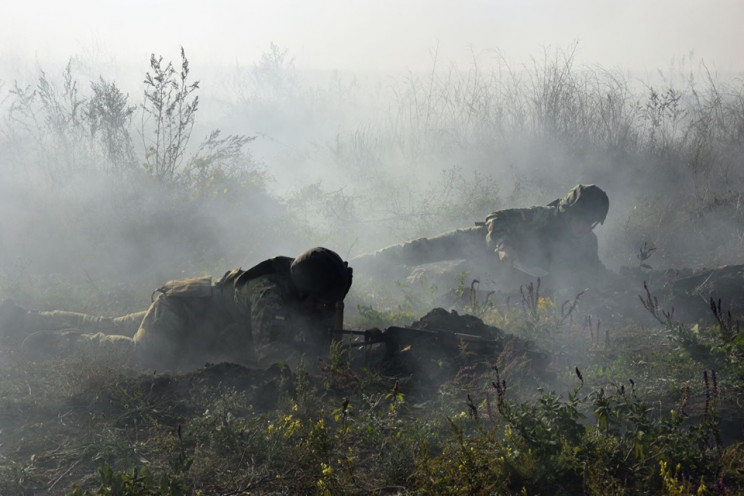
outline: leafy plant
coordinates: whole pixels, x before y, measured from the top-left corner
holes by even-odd
[[[100,77],[98,81],[91,82],[92,97],[88,100],[86,114],[91,136],[99,139],[105,159],[114,170],[130,170],[136,167],[137,163],[133,143],[129,132],[132,116],[137,107],[128,105],[128,95],[122,93],[114,82],[109,82]]]
[[[23,131],[23,138],[30,137],[35,145],[36,158],[49,178],[58,180],[89,165],[93,158],[87,152],[87,145],[90,139],[86,127],[85,98],[79,94],[77,82],[73,76],[71,59],[62,73],[62,89],[42,70],[35,85],[21,86],[16,82],[10,92],[12,99],[9,111],[9,119],[18,129],[12,132]]]
[[[151,73],[147,72],[144,79],[145,87],[144,93],[142,135],[145,148],[145,169],[156,178],[168,180],[173,179],[180,166],[190,138],[199,101],[198,96],[194,94],[199,87],[199,81],[189,82],[189,63],[182,46],[180,72],[175,69],[171,61],[164,65],[162,56],[151,55],[150,60]],[[144,131],[146,123],[153,133]]]

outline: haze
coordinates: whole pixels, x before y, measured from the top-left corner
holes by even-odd
[[[114,317],[147,309],[166,281],[250,268],[270,257],[296,255],[315,245],[334,249],[354,268],[353,285],[345,300],[344,329],[409,325],[435,308],[457,306],[459,324],[437,318],[429,328],[473,333],[469,312],[536,344],[534,355],[510,338],[498,341],[499,355],[469,357],[474,348],[458,346],[450,362],[409,351],[399,398],[397,376],[356,373],[345,366],[346,346],[334,347],[327,360],[305,362],[325,369],[321,378],[273,366],[264,375],[243,375],[234,369],[168,381],[143,368],[141,381],[132,382],[108,347],[101,360],[31,361],[20,343],[40,326],[23,322],[26,313],[9,303],[0,317],[0,490],[1,494],[57,494],[74,482],[105,488],[108,465],[114,481],[150,481],[180,488],[259,491],[291,483],[321,492],[354,483],[357,492],[429,479],[435,488],[450,476],[480,488],[518,488],[582,480],[585,492],[641,487],[646,480],[683,490],[741,483],[741,444],[723,448],[718,427],[741,440],[742,335],[726,309],[741,310],[744,249],[744,0],[337,0],[315,1],[4,0],[0,12],[0,303],[8,299],[27,309],[67,310]],[[608,193],[610,210],[603,224],[594,226],[600,259],[613,274],[580,283],[557,267],[540,286],[539,267],[522,267],[513,279],[497,275],[476,249],[474,262],[460,245],[443,247],[425,268],[420,257],[364,264],[378,249],[477,225],[497,210],[550,204],[578,184],[596,184]],[[528,410],[519,396],[535,394],[530,362],[539,363],[543,391],[571,392],[567,403],[550,393]],[[65,331],[50,340],[30,351],[73,351]],[[478,467],[497,458],[503,480],[492,485]],[[266,417],[252,400],[268,392],[280,409]],[[426,409],[443,423],[400,423]],[[246,343],[232,325],[216,335],[230,343]],[[576,223],[550,225],[551,231],[575,236]],[[269,306],[249,313],[272,327]],[[709,323],[685,322],[701,310]],[[184,313],[195,315],[208,307],[199,302]],[[501,408],[506,382],[510,383],[507,410]],[[377,464],[378,443],[390,452]],[[436,392],[436,397],[418,399],[418,390]],[[505,418],[491,417],[492,404]],[[514,434],[498,439],[510,424]]]
[[[293,255],[312,245],[326,245],[349,257],[413,238],[471,225],[496,209],[549,203],[577,183],[597,183],[608,191],[612,207],[606,223],[598,229],[601,256],[611,268],[637,263],[636,252],[645,241],[659,247],[654,266],[696,266],[744,261],[744,234],[741,208],[742,98],[744,2],[737,0],[714,1],[539,2],[352,1],[151,2],[74,0],[66,2],[7,2],[0,17],[0,168],[0,209],[13,214],[0,217],[0,297],[18,297],[29,306],[53,305],[33,288],[35,282],[55,280],[57,305],[94,306],[110,301],[97,287],[111,281],[145,297],[165,280],[196,274],[216,274],[278,254]],[[180,47],[184,48],[201,99],[191,140],[182,150],[185,168],[196,163],[199,146],[211,131],[251,137],[241,156],[211,156],[200,177],[180,168],[164,191],[146,168],[153,129],[147,122],[143,84],[153,53],[180,68]],[[96,120],[80,113],[101,81],[117,84],[133,113],[119,116],[112,108],[97,109],[115,133],[102,137]],[[124,298],[110,311],[140,309]],[[70,285],[84,288],[77,299],[67,300]]]
[[[152,52],[174,53],[183,45],[194,60],[204,64],[248,63],[257,59],[271,42],[291,51],[299,69],[365,71],[430,70],[435,49],[440,63],[468,64],[475,55],[483,64],[498,54],[514,65],[538,54],[542,47],[563,47],[578,40],[580,47],[578,62],[650,74],[679,59],[691,56],[721,73],[740,73],[744,68],[744,29],[744,3],[738,0],[591,1],[587,0],[535,1],[351,0],[305,1],[292,0],[244,1],[105,1],[76,0],[60,2],[38,1],[6,2],[0,20],[0,54],[2,58],[44,62],[64,60],[72,56],[141,65]]]

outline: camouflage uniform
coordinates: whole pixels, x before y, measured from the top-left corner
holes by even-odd
[[[487,230],[484,225],[474,227],[454,230],[431,238],[422,238],[385,248],[373,253],[361,255],[352,260],[357,270],[368,270],[381,271],[386,274],[399,273],[402,266],[410,268],[446,260],[468,260],[474,264],[480,263],[493,264],[493,254],[485,242]]]
[[[24,319],[24,328],[38,330],[47,329],[64,329],[97,330],[104,329],[111,333],[133,337],[147,311],[141,311],[118,317],[95,316],[76,312],[54,310],[52,311],[28,311]]]
[[[487,229],[486,242],[491,252],[495,253],[506,246],[510,246],[519,256],[519,262],[525,266],[542,268],[550,275],[543,277],[550,283],[579,287],[583,286],[608,272],[598,257],[598,241],[594,232],[588,231],[579,236],[573,235],[568,224],[568,219],[560,214],[558,205],[505,210],[491,213],[485,223]],[[495,263],[501,264],[497,256],[493,256]]]
[[[246,271],[238,269],[228,272],[213,284],[211,276],[171,281],[157,290],[158,294],[147,311],[116,318],[101,317],[69,312],[28,312],[24,326],[28,329],[55,329],[74,328],[81,332],[67,332],[61,342],[59,333],[54,334],[56,347],[63,346],[61,352],[105,350],[131,356],[137,365],[162,369],[184,369],[210,362],[228,361],[261,366],[277,362],[296,364],[304,353],[317,353],[327,344],[333,320],[332,304],[322,308],[304,309],[301,295],[293,281],[290,270],[294,258],[277,256]],[[24,349],[32,354],[38,351],[39,339],[34,340],[32,333],[24,343]],[[104,332],[87,333],[83,331],[103,330],[105,325],[112,326]],[[109,334],[111,328],[124,334]]]
[[[477,222],[475,227],[459,229],[430,238],[423,238],[360,256],[351,261],[357,270],[395,278],[405,273],[410,283],[423,275],[433,280],[438,279],[449,287],[453,287],[463,272],[489,285],[495,284],[501,289],[511,289],[536,278],[534,271],[522,272],[527,268],[537,268],[550,274],[543,277],[543,283],[565,286],[579,287],[598,276],[606,274],[607,270],[599,259],[597,236],[590,230],[577,237],[570,229],[570,217],[565,214],[565,199],[555,201],[546,206],[502,210],[489,214],[484,222]],[[519,271],[510,263],[501,262],[496,252],[507,246],[518,254]],[[570,191],[574,192],[580,185]],[[441,263],[451,261],[446,265]]]

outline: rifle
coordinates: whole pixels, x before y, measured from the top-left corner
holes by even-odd
[[[362,331],[343,329],[333,331],[342,335],[362,337],[363,341],[353,341],[345,344],[350,347],[374,345],[380,343],[386,346],[387,352],[391,355],[397,352],[420,348],[436,349],[441,351],[456,352],[464,345],[474,345],[479,352],[500,352],[504,344],[500,341],[476,335],[453,332],[446,330],[439,330],[419,329],[406,327],[392,326],[382,330],[375,328]]]
[[[382,330],[375,328],[362,331],[343,328],[344,312],[344,303],[341,301],[336,303],[335,307],[333,328],[329,329],[331,342],[341,342],[344,335],[362,337],[363,341],[355,341],[344,343],[345,347],[349,348],[374,345],[380,343],[385,345],[388,355],[414,348],[435,348],[440,351],[455,352],[461,349],[461,345],[473,344],[477,347],[478,351],[499,353],[503,349],[503,345],[501,341],[485,338],[481,336],[442,330],[419,329],[406,327],[392,326]]]

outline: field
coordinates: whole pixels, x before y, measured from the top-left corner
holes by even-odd
[[[445,288],[393,279],[381,287],[358,276],[347,300],[347,326],[358,329],[410,324],[442,305],[503,331],[500,349],[486,353],[464,346],[418,354],[415,346],[402,354],[400,367],[371,367],[360,352],[334,346],[323,360],[292,370],[278,365],[263,371],[216,363],[185,374],[133,370],[108,358],[80,354],[60,361],[32,362],[20,356],[17,336],[4,336],[0,348],[0,494],[205,494],[744,494],[743,336],[739,327],[739,286],[716,296],[723,303],[690,316],[658,294],[645,292],[642,280],[670,269],[698,269],[743,263],[744,88],[741,80],[722,80],[703,66],[673,68],[653,84],[599,68],[575,67],[572,51],[549,53],[525,67],[433,67],[431,73],[384,77],[371,82],[335,75],[317,83],[294,70],[289,54],[273,46],[258,63],[215,81],[194,79],[200,65],[183,54],[172,64],[155,55],[146,71],[141,104],[104,75],[80,82],[72,59],[58,79],[42,71],[26,81],[1,81],[0,184],[0,295],[33,309],[68,309],[113,316],[146,308],[153,288],[176,277],[221,273],[279,254],[293,255],[312,245],[330,246],[347,258],[394,243],[470,225],[498,208],[549,203],[577,183],[601,185],[610,194],[610,214],[598,232],[601,258],[611,270],[636,273],[622,289],[598,286],[568,312],[564,297],[515,288],[511,299],[469,293],[478,274],[464,274],[458,288]]]

